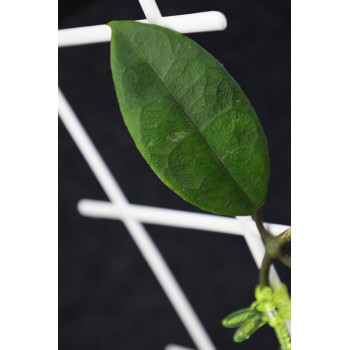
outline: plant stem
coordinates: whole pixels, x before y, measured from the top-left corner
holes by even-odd
[[[282,255],[284,256],[281,256],[278,258],[282,264],[283,263],[286,266],[290,268],[291,268],[291,257],[287,255]]]
[[[269,286],[269,273],[270,267],[272,263],[273,258],[266,252],[265,253],[259,275],[259,282],[261,286]]]
[[[263,210],[259,209],[254,216],[254,220],[257,226],[259,232],[264,242],[265,248],[265,253],[259,275],[259,281],[262,286],[269,286],[269,272],[273,259],[279,259],[285,266],[291,267],[291,258],[288,254],[288,248],[290,247],[291,237],[291,229],[289,228],[276,237],[266,230],[263,224],[262,211]]]
[[[262,209],[259,209],[253,217],[254,219],[260,234],[266,245],[266,241],[271,238],[273,237],[273,235],[265,229],[264,224],[263,226]]]
[[[291,258],[288,254],[291,241],[291,227],[277,236],[274,236],[266,230],[263,224],[262,211],[260,208],[254,216],[254,219],[259,232],[264,242],[265,248],[265,253],[259,273],[259,283],[262,287],[269,286],[269,274],[270,268],[274,259],[279,259],[285,266],[291,267]],[[284,325],[273,327],[275,329],[276,335],[281,346],[281,350],[291,350],[291,345],[289,335]]]
[[[286,250],[290,247],[291,241],[291,228],[289,228],[283,232],[275,238],[277,243],[281,248],[282,249]]]
[[[291,228],[289,228],[276,237],[271,234],[271,233],[267,231],[263,224],[262,211],[263,210],[259,209],[254,216],[254,219],[257,226],[259,232],[264,242],[266,251],[270,258],[270,260],[275,259],[279,259],[285,266],[291,267],[291,259],[288,254],[288,250],[290,246],[291,240]]]

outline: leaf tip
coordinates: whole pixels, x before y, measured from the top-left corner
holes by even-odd
[[[250,336],[243,336],[236,331],[233,337],[234,342],[239,343],[250,338]]]
[[[224,319],[222,319],[221,323],[223,327],[229,328],[226,326],[228,325],[227,318],[226,316]]]

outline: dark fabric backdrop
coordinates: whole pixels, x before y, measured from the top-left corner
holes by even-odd
[[[195,348],[194,344],[124,226],[118,221],[90,219],[79,215],[75,206],[81,198],[106,199],[105,195],[62,123],[59,124],[59,350],[117,349],[144,350],[160,350],[170,343]],[[269,191],[264,211],[264,219],[270,222],[290,224],[290,2],[277,0],[247,0],[243,1],[223,0],[180,0],[176,1],[158,0],[159,8],[164,16],[219,9],[227,16],[228,26],[225,32],[200,33],[188,35],[216,57],[237,80],[255,108],[263,126],[269,143],[271,170]],[[278,345],[272,330],[265,326],[250,339],[240,344],[232,343],[232,331],[221,327],[221,320],[227,313],[250,304],[253,299],[253,291],[258,279],[258,271],[246,244],[242,237],[199,231],[147,225],[149,231],[184,290],[218,349],[277,349]],[[59,85],[79,117],[129,199],[133,203],[193,211],[201,211],[176,196],[154,175],[136,149],[124,125],[116,99],[109,66],[109,44],[99,44],[59,49]],[[145,18],[137,1],[124,0],[76,1],[59,0],[59,29],[107,23],[111,20]],[[281,277],[290,286],[290,271],[277,263]]]

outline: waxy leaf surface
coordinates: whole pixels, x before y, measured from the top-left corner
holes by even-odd
[[[128,21],[115,21],[108,24],[112,28],[111,51],[111,67],[118,100],[125,123],[137,147],[147,162],[162,181],[184,199],[204,210],[223,215],[253,215],[264,203],[268,186],[269,172],[269,164],[267,144],[263,130],[250,103],[238,85],[220,63],[196,43],[180,33],[158,26]]]

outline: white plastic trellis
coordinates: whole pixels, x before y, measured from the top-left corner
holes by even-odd
[[[258,267],[260,268],[264,252],[264,247],[254,223],[250,217],[227,218],[208,214],[203,214],[160,208],[130,204],[95,146],[61,91],[59,89],[58,101],[59,116],[110,200],[109,202],[84,199],[78,203],[78,211],[85,216],[122,220],[160,284],[192,339],[198,350],[215,350],[215,347],[164,259],[142,224],[147,223],[186,228],[196,229],[228,234],[243,235]],[[155,0],[138,0],[147,18],[139,22],[151,23],[167,27],[183,33],[223,30],[226,28],[226,18],[222,13],[214,11],[166,17],[162,17]],[[97,43],[109,41],[111,36],[111,29],[106,25],[93,26],[70,29],[59,30],[58,41],[58,47]],[[276,235],[288,228],[284,225],[266,224],[271,232]],[[276,270],[272,268],[270,274],[270,280],[273,287],[277,287],[280,283]],[[170,344],[165,347],[165,350],[192,350],[176,345]],[[288,327],[290,332],[290,323]]]

